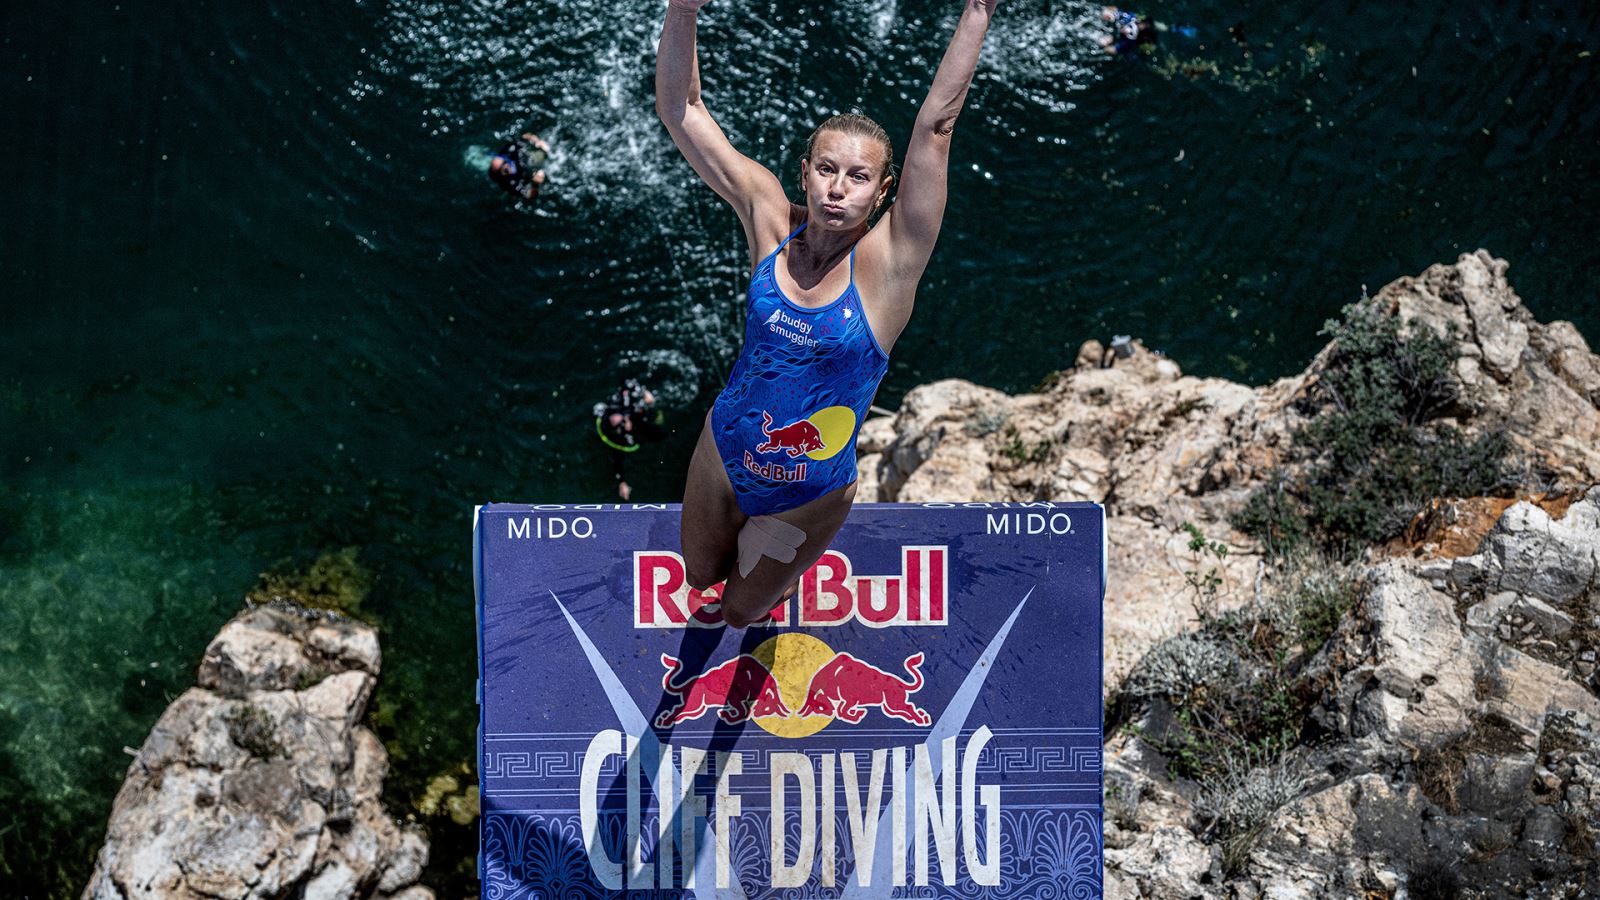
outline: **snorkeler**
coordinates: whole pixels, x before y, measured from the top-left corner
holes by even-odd
[[[637,451],[643,442],[659,440],[665,436],[662,411],[655,408],[656,399],[652,392],[635,379],[629,378],[604,402],[595,404],[594,409],[596,431],[600,439],[610,450],[614,477],[618,486],[618,496],[624,501],[631,499],[631,488],[626,480],[625,464],[628,457]]]
[[[1117,55],[1136,52],[1140,45],[1154,41],[1157,29],[1150,19],[1138,14],[1120,9],[1114,6],[1102,7],[1101,19],[1113,23],[1114,35],[1100,38],[1101,47],[1108,53]]]
[[[695,172],[736,211],[746,235],[752,267],[744,345],[726,386],[713,404],[691,460],[682,508],[682,553],[690,585],[702,590],[725,580],[720,606],[727,624],[740,628],[764,617],[826,549],[845,521],[856,493],[856,437],[888,364],[888,354],[910,318],[917,286],[936,243],[945,209],[951,140],[997,0],[963,0],[962,15],[915,121],[894,202],[873,225],[872,216],[885,204],[894,175],[892,144],[882,127],[861,114],[835,115],[814,131],[798,163],[804,203],[791,203],[776,175],[734,148],[703,103],[696,48],[696,16],[707,0],[670,0],[658,50],[656,111]]]
[[[500,148],[490,159],[488,169],[490,177],[505,190],[522,199],[533,200],[547,178],[542,167],[550,151],[550,145],[536,134],[524,133],[519,141],[509,142]]]

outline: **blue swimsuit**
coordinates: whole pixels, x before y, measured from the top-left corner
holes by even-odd
[[[807,226],[801,225],[755,268],[750,285],[744,346],[727,383],[710,412],[713,436],[740,508],[747,516],[766,515],[795,508],[856,480],[856,438],[889,360],[870,330],[854,280],[854,248],[850,253],[851,280],[842,295],[820,307],[801,307],[784,296],[775,276],[776,259],[786,245]]]

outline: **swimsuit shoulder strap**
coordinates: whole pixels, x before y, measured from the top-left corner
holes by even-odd
[[[758,267],[770,263],[774,263],[777,256],[792,239],[805,229],[808,223],[803,223],[786,237],[775,250],[762,260]]]
[[[796,236],[807,227],[808,222],[802,222],[800,226],[794,230],[791,234],[782,241],[775,252],[781,252],[784,247]]]

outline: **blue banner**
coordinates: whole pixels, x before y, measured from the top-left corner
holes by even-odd
[[[474,538],[480,644],[481,879],[488,898],[1101,897],[1103,509],[1087,503],[858,504],[830,549],[767,620],[741,631],[722,626],[715,588],[700,592],[686,585],[676,505],[488,505],[479,509]]]

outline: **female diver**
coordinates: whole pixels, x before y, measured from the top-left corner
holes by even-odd
[[[814,131],[799,164],[804,203],[791,204],[775,174],[734,148],[702,102],[696,46],[696,15],[708,0],[670,0],[657,54],[656,109],[676,145],[699,176],[736,211],[747,239],[752,267],[744,345],[726,386],[712,406],[691,461],[682,508],[682,551],[690,585],[700,590],[725,580],[720,607],[729,626],[743,627],[765,617],[824,551],[845,521],[856,492],[855,438],[887,366],[888,354],[910,319],[918,283],[938,238],[946,201],[949,151],[954,126],[968,91],[996,0],[968,0],[918,116],[908,144],[895,201],[874,225],[868,220],[883,205],[894,180],[892,147],[884,129],[862,115],[834,116]]]

